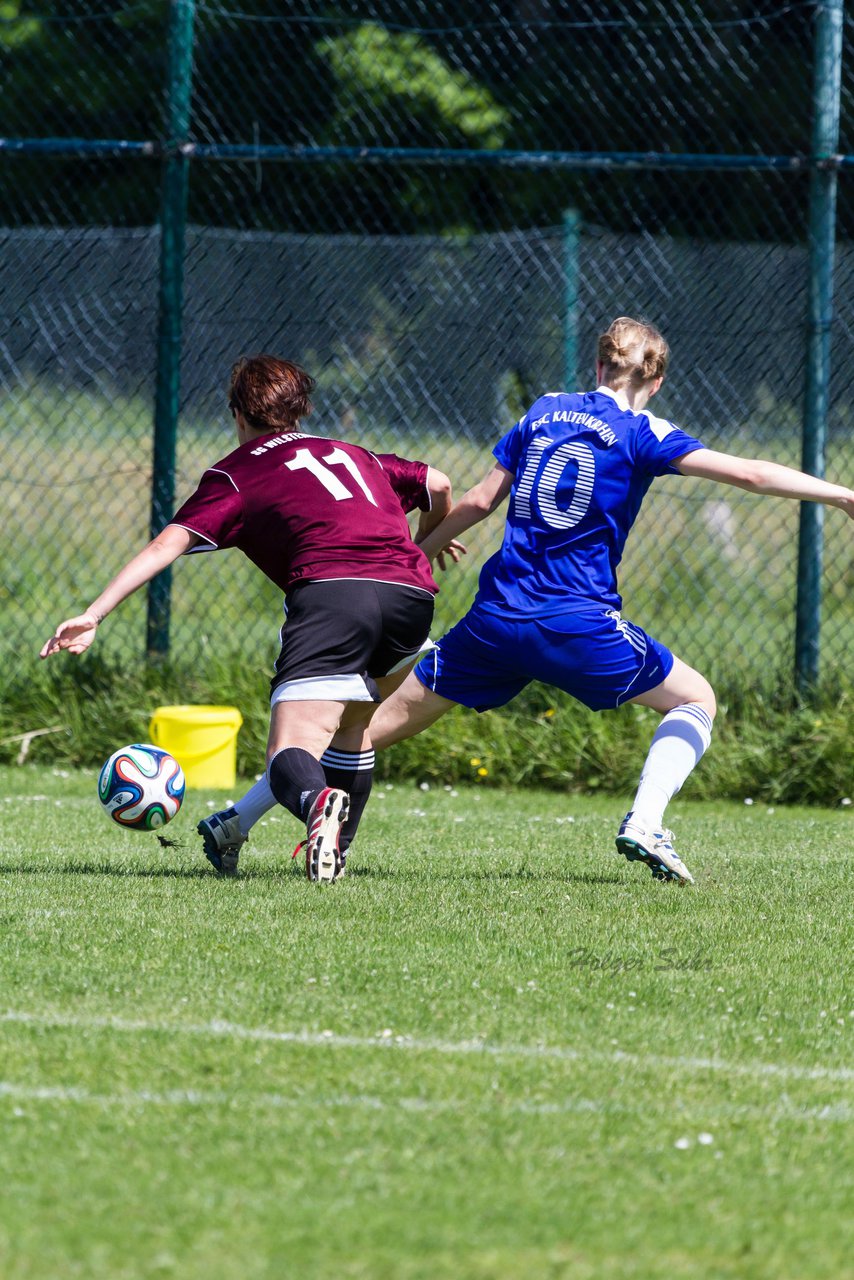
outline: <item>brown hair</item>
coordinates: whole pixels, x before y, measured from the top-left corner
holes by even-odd
[[[308,373],[295,363],[269,355],[243,357],[232,367],[228,405],[235,415],[239,410],[255,430],[293,430],[301,418],[311,413],[312,405],[310,398],[316,382]]]
[[[605,380],[610,387],[617,391],[629,384],[638,386],[664,376],[670,354],[668,344],[658,330],[646,321],[619,316],[598,339],[597,356],[604,368]]]

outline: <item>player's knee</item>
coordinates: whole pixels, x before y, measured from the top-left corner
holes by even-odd
[[[677,659],[674,664],[674,668],[663,687],[669,694],[671,699],[677,699],[680,706],[689,703],[699,705],[712,721],[714,720],[717,708],[714,690],[707,679],[700,672]],[[670,706],[675,706],[678,702],[672,702]]]
[[[713,688],[705,678],[696,672],[696,688],[692,692],[691,701],[699,704],[708,715],[711,720],[715,718],[717,707],[716,698]]]

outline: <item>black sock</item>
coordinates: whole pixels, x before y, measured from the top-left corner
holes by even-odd
[[[350,801],[348,817],[341,830],[340,849],[345,852],[352,842],[372,789],[375,755],[373,748],[363,752],[348,752],[329,747],[320,760],[328,785],[341,789],[349,793]]]
[[[318,760],[305,750],[298,748],[285,748],[276,753],[268,765],[268,774],[271,790],[277,801],[296,817],[303,820],[320,792],[327,784],[323,768]]]

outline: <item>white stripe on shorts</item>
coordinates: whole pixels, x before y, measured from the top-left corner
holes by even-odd
[[[647,652],[647,643],[643,632],[621,616],[618,610],[611,609],[606,611],[606,615],[614,622],[615,627],[638,653],[645,657]]]
[[[428,637],[422,644],[419,649],[402,659],[388,670],[385,675],[394,674],[410,663],[424,656],[432,651],[438,646]]]
[[[369,702],[375,701],[362,676],[357,674],[341,674],[297,679],[286,681],[276,687],[271,697],[271,707],[280,702],[314,700],[326,701]]]

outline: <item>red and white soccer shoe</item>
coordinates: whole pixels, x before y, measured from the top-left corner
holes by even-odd
[[[301,849],[305,849],[307,878],[312,881],[330,883],[344,874],[345,858],[340,848],[340,831],[347,819],[349,808],[349,794],[337,788],[325,788],[318,795],[306,818],[306,840],[300,843],[294,853],[294,858]]]

